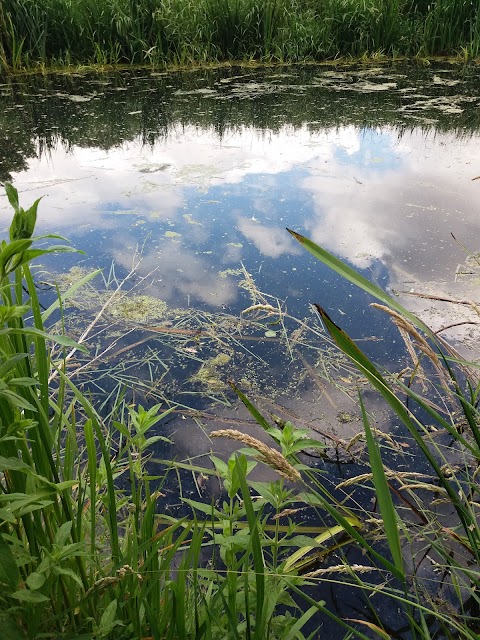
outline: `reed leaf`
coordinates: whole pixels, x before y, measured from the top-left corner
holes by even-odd
[[[359,392],[359,399],[363,422],[365,430],[371,468],[373,475],[373,480],[374,484],[388,544],[396,567],[405,582],[405,572],[396,511],[393,502],[388,482],[385,473],[378,445],[374,438],[361,394]]]

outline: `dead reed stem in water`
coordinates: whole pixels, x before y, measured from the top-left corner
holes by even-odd
[[[228,429],[213,431],[210,435],[213,437],[225,437],[239,441],[256,450],[260,455],[258,459],[273,468],[281,475],[294,482],[301,480],[301,475],[286,459],[280,452],[270,447],[253,437],[236,430]]]

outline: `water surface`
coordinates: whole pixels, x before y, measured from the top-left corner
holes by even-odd
[[[363,453],[362,442],[348,454],[338,448],[362,429],[354,402],[360,380],[349,364],[334,351],[309,303],[318,302],[372,357],[394,372],[412,365],[393,324],[380,312],[369,307],[371,299],[313,260],[287,233],[286,227],[307,235],[419,312],[436,330],[464,320],[477,321],[469,305],[441,304],[414,294],[473,299],[479,266],[467,254],[477,251],[480,158],[478,70],[474,68],[394,66],[339,69],[313,66],[258,69],[239,68],[166,74],[135,71],[10,79],[0,86],[0,178],[13,181],[25,206],[42,195],[37,232],[62,234],[86,254],[52,258],[38,266],[37,279],[47,302],[55,294],[48,284],[57,279],[63,291],[96,266],[104,270],[67,308],[67,328],[77,339],[130,272],[87,339],[92,365],[78,354],[71,367],[75,381],[97,394],[103,412],[108,413],[125,387],[128,401],[178,406],[163,429],[176,443],[157,454],[194,459],[213,448],[226,456],[231,444],[209,441],[208,430],[226,425],[260,435],[226,383],[231,378],[266,410],[310,429],[328,445],[327,458],[315,461],[329,470],[328,483],[353,474]],[[365,391],[373,419],[395,435],[398,451],[386,452],[389,463],[408,469],[412,459],[402,455],[402,437],[373,394]],[[476,326],[461,325],[441,334],[463,348],[477,343]],[[2,234],[8,230],[7,201],[2,194]]]
[[[244,309],[266,302],[321,331],[308,304],[318,302],[375,357],[394,370],[404,358],[396,333],[380,312],[368,308],[369,299],[310,258],[284,229],[288,227],[307,235],[391,292],[405,294],[425,293],[461,297],[472,295],[472,277],[459,277],[457,272],[467,257],[464,246],[473,253],[478,232],[478,150],[478,73],[475,68],[402,66],[335,68],[313,66],[258,69],[238,68],[168,74],[139,72],[14,78],[0,86],[1,116],[2,178],[16,183],[24,205],[43,195],[37,231],[66,235],[87,257],[58,258],[44,266],[55,275],[74,265],[103,268],[111,284],[120,281],[137,261],[136,273],[123,287],[133,295],[147,295],[167,303],[168,314],[129,317],[130,339],[104,330],[103,341],[119,341],[121,348],[139,341],[143,325],[162,324],[185,331],[175,335],[181,341],[154,365],[163,368],[164,397],[178,402],[177,391],[200,398],[207,382],[193,376],[203,362],[225,352],[229,357],[210,378],[219,384],[230,376],[239,381],[250,371],[254,390],[259,392],[269,384],[290,389],[297,378],[313,376],[288,345],[288,335],[300,325],[282,326],[279,315],[261,310],[244,314]],[[245,330],[253,333],[248,350],[244,340],[226,344],[202,345],[202,323],[216,321],[259,321]],[[471,316],[461,315],[456,305],[433,306],[431,301],[409,295],[404,300],[438,329]],[[82,304],[81,318],[102,307],[98,299]],[[319,354],[309,342],[307,362],[317,368]],[[471,324],[460,329],[464,343],[475,338]],[[100,338],[91,345],[99,352],[105,347]],[[247,273],[256,291],[244,286]],[[178,372],[179,352],[187,363]]]

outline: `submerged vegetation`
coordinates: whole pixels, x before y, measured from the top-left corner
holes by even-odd
[[[247,447],[225,459],[212,454],[204,467],[189,460],[163,461],[154,455],[158,444],[166,439],[157,430],[176,408],[153,404],[147,408],[118,400],[107,418],[103,419],[93,401],[72,382],[67,359],[69,350],[82,348],[60,330],[56,335],[47,329],[48,320],[60,315],[60,329],[65,306],[80,284],[74,283],[44,310],[40,304],[33,261],[48,252],[70,251],[67,245],[44,246],[57,237],[34,238],[38,201],[27,210],[21,208],[16,190],[7,184],[7,196],[14,210],[9,239],[0,245],[1,328],[0,332],[0,626],[4,639],[70,638],[101,639],[301,639],[312,636],[329,619],[336,625],[328,638],[478,639],[480,602],[480,528],[479,524],[480,418],[477,376],[469,363],[462,362],[419,320],[388,295],[309,240],[292,232],[293,236],[317,258],[379,300],[378,310],[391,315],[406,343],[413,365],[398,376],[380,370],[317,304],[316,308],[332,340],[359,371],[358,399],[366,446],[349,478],[334,487],[321,466],[309,464],[311,452],[324,453],[325,446],[289,422],[267,419],[233,382],[232,389],[262,429],[261,439],[231,428],[212,431],[212,438],[234,440]],[[164,509],[168,474],[184,471],[194,474],[199,500],[182,494],[183,513],[171,516]],[[392,410],[398,430],[385,434],[368,411],[367,383]],[[358,592],[359,609],[340,614],[325,602],[328,592],[340,588]],[[201,487],[210,478],[221,486],[217,495],[204,500]],[[216,376],[229,359],[225,356],[209,363]],[[276,311],[272,304],[259,302],[246,311]],[[407,450],[397,466],[391,451]],[[421,457],[422,471],[413,471],[412,460]],[[255,466],[265,466],[261,481],[255,477]]]
[[[3,0],[0,10],[0,66],[5,71],[19,71],[25,68],[94,64],[107,65],[130,64],[142,65],[189,64],[223,61],[255,60],[292,62],[364,55],[412,56],[457,55],[467,58],[478,55],[480,47],[480,10],[475,0],[198,0],[153,0],[96,2],[92,0]]]

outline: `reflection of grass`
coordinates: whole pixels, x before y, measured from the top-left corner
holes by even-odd
[[[160,65],[225,60],[243,60],[292,61],[359,56],[456,54],[461,51],[464,59],[478,55],[480,39],[478,3],[441,0],[429,4],[396,0],[326,0],[319,2],[300,0],[180,0],[143,0],[127,4],[119,0],[100,4],[92,0],[3,0],[0,16],[0,63],[5,70],[18,70],[24,66],[61,64],[137,64]]]

